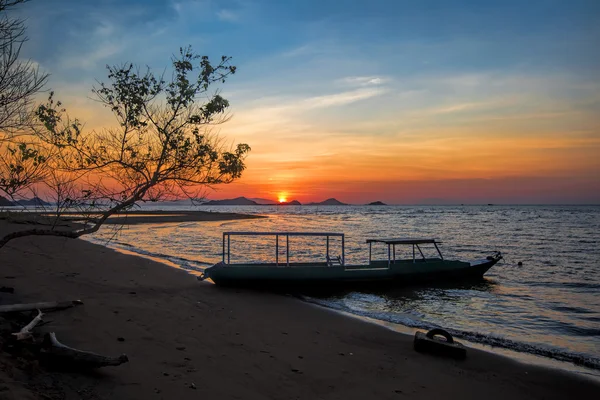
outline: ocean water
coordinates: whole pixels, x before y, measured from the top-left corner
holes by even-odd
[[[176,266],[196,272],[222,259],[222,231],[320,231],[346,233],[346,264],[367,263],[368,256],[367,238],[388,237],[433,237],[442,241],[441,249],[445,257],[467,260],[482,259],[496,249],[506,258],[490,270],[481,282],[405,287],[384,291],[357,291],[303,296],[307,301],[348,313],[390,323],[419,328],[443,327],[457,337],[471,342],[549,358],[580,366],[597,374],[600,369],[600,206],[312,206],[297,207],[258,206],[250,207],[198,206],[197,210],[247,213],[265,215],[269,218],[247,220],[133,225],[117,231],[108,225],[90,240],[120,249],[165,260]],[[231,238],[231,261],[275,261],[275,239],[255,238]],[[325,238],[294,239],[290,240],[290,260],[324,259]],[[331,254],[341,254],[340,243],[331,239]],[[383,247],[374,249],[373,257],[386,259]],[[156,205],[145,209],[173,210],[178,208]],[[285,245],[280,245],[280,260],[285,259]]]

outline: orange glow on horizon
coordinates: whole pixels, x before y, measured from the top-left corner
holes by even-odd
[[[550,114],[530,113],[507,110],[501,105],[475,113],[445,107],[442,111],[416,108],[401,115],[369,114],[359,121],[345,122],[332,106],[309,123],[306,118],[296,115],[298,111],[313,112],[304,102],[274,108],[252,104],[239,104],[233,119],[222,126],[217,133],[226,140],[249,143],[252,148],[242,178],[229,185],[217,185],[206,193],[210,199],[244,197],[274,200],[281,204],[295,199],[301,203],[318,202],[332,197],[346,203],[359,204],[380,201],[390,204],[413,204],[432,199],[458,203],[600,203],[600,159],[597,155],[600,150],[600,119],[586,110]],[[87,127],[97,128],[108,127],[105,111],[94,114],[97,108],[84,104],[74,108],[73,114],[90,117]],[[541,101],[536,107],[553,108]]]

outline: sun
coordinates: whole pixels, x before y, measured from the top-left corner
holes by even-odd
[[[279,195],[278,198],[279,203],[283,203],[287,202],[287,197],[284,195]]]

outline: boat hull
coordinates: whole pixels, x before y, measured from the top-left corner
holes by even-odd
[[[435,281],[448,281],[481,279],[486,272],[500,260],[501,256],[497,255],[484,260],[473,262],[451,261],[438,259],[414,261],[402,260],[388,265],[387,261],[374,262],[369,265],[361,266],[329,266],[323,263],[279,265],[271,264],[227,264],[219,263],[206,269],[204,273],[204,278],[210,278],[215,284],[223,286],[236,286],[270,288],[275,289],[286,287],[306,287],[313,288],[317,286],[335,287],[378,286],[398,286]]]

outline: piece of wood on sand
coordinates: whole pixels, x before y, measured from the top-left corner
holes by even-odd
[[[466,359],[466,348],[461,343],[455,342],[450,334],[446,331],[442,329],[433,329],[426,333],[422,332],[416,332],[414,339],[414,349],[419,352],[424,352],[457,359]]]
[[[81,305],[84,303],[80,300],[72,300],[68,301],[64,301],[42,302],[34,303],[16,304],[0,305],[0,313],[18,312],[39,310],[40,311],[57,310],[69,308],[77,305]]]
[[[18,332],[16,333],[12,333],[12,335],[16,337],[16,339],[20,341],[32,338],[32,332],[31,332],[34,327],[41,322],[42,322],[42,318],[44,314],[39,310],[38,311],[38,315],[32,319],[32,321],[24,327]]]
[[[89,369],[98,368],[108,366],[117,366],[129,361],[127,355],[123,354],[117,357],[112,357],[100,355],[92,352],[84,351],[72,348],[63,344],[58,341],[54,332],[46,334],[40,351],[52,364],[63,367],[75,367]]]

